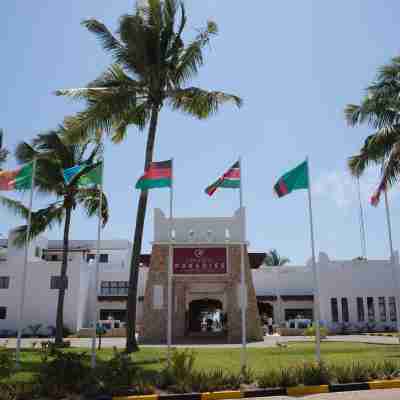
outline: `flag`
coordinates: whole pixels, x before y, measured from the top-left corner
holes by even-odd
[[[135,187],[138,189],[145,190],[154,188],[171,187],[172,185],[172,160],[165,160],[167,161],[153,162],[151,163],[149,168],[145,172],[137,182]]]
[[[96,167],[95,167],[88,172],[82,175],[79,179],[77,184],[82,187],[86,187],[92,185],[100,185],[102,178],[102,162],[99,162]],[[64,179],[67,184],[71,183],[75,176],[81,172],[89,165],[86,164],[80,164],[67,169],[64,169],[63,172]]]
[[[26,164],[19,168],[14,170],[8,171],[0,171],[0,191],[23,190],[27,189],[31,189],[32,178],[33,170],[33,162]]]
[[[382,180],[377,189],[372,195],[370,198],[370,203],[373,207],[377,207],[379,203],[381,193],[386,190],[386,186],[384,182]]]
[[[307,161],[305,161],[293,169],[283,175],[274,186],[273,189],[274,193],[279,197],[282,197],[290,193],[295,190],[302,189],[309,189],[308,172],[308,165]]]
[[[205,189],[205,193],[211,196],[215,193],[218,188],[227,188],[240,189],[240,181],[241,177],[240,170],[240,164],[238,160],[237,162],[232,165],[230,169],[225,172],[222,176],[209,186]]]

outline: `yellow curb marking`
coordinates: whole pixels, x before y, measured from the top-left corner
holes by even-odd
[[[376,381],[368,382],[370,389],[384,389],[389,388],[400,388],[400,380],[387,380],[383,381]]]
[[[325,393],[329,393],[329,386],[327,385],[322,385],[318,386],[313,386],[295,387],[287,388],[287,395],[290,396],[301,396],[314,394]]]
[[[117,397],[113,397],[113,400],[158,400],[159,396],[160,395],[154,394],[156,395],[141,395],[129,396]]]

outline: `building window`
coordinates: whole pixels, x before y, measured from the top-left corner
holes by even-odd
[[[1,276],[0,279],[0,289],[7,289],[9,288],[10,278],[11,277],[5,276]]]
[[[358,321],[360,322],[364,322],[365,320],[365,314],[363,298],[361,297],[357,297],[357,307]]]
[[[5,318],[6,320],[7,312],[7,308],[5,307],[0,307],[0,319],[4,320]]]
[[[53,253],[50,257],[50,261],[54,262],[59,261],[58,255],[54,254]]]
[[[349,315],[348,300],[347,298],[343,298],[341,299],[342,313],[342,321],[345,322],[349,322]]]
[[[109,255],[107,254],[100,254],[100,258],[99,262],[102,263],[108,263],[109,261]]]
[[[390,321],[397,321],[396,301],[395,297],[389,297],[389,311]]]
[[[63,287],[66,289],[68,289],[68,277],[65,277],[64,286],[63,284],[60,276],[52,276],[50,282],[50,289],[60,289]]]
[[[339,321],[338,308],[338,303],[336,298],[331,298],[331,308],[332,322],[337,322]]]
[[[101,284],[101,292],[100,290],[101,295],[106,296],[112,295],[113,296],[124,296],[128,295],[128,281],[102,281]]]
[[[94,261],[95,259],[95,255],[93,254],[87,254],[86,259],[87,263],[88,262],[92,260]]]
[[[313,310],[314,309],[311,308],[307,309],[285,309],[285,321],[287,321],[299,318],[300,319],[306,319],[313,320]]]
[[[374,299],[371,297],[367,297],[367,307],[368,317],[368,321],[371,322],[375,321],[375,316],[374,303]]]
[[[35,248],[35,252],[34,250],[35,257],[40,258],[42,257],[42,249],[40,247],[36,246]]]
[[[385,297],[379,297],[378,299],[379,309],[380,321],[384,322],[387,320],[386,311],[386,306]]]

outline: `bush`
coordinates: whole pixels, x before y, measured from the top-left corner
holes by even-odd
[[[0,379],[4,379],[9,377],[11,376],[14,364],[14,358],[13,353],[6,348],[4,347],[0,347]]]
[[[331,383],[332,374],[332,370],[326,366],[323,362],[318,363],[306,363],[299,369],[300,381],[305,385],[323,385]]]
[[[84,361],[86,354],[66,353],[54,349],[52,353],[54,358],[50,359],[48,351],[43,352],[42,359],[37,379],[41,394],[54,398],[59,398],[70,393],[81,393],[92,377],[92,371]]]
[[[152,384],[146,380],[141,371],[132,361],[128,354],[119,352],[114,347],[114,354],[112,359],[98,367],[96,371],[96,375],[98,379],[98,383],[102,391],[108,394],[115,395],[123,395],[146,394],[150,394],[154,392]]]
[[[315,325],[311,325],[313,326],[309,326],[304,332],[304,336],[314,336],[314,338],[316,334],[316,330]],[[326,338],[328,334],[328,330],[326,327],[322,326],[320,326],[320,334],[321,338]]]

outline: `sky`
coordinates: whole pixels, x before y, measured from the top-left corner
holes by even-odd
[[[395,16],[400,14],[400,3],[395,1],[338,0],[333,2],[309,0],[295,2],[287,0],[239,2],[228,0],[186,0],[188,23],[186,36],[189,40],[210,19],[218,23],[219,33],[206,52],[206,64],[192,84],[208,89],[221,90],[242,96],[245,105],[239,110],[230,105],[224,106],[217,115],[203,122],[166,108],[161,112],[154,159],[174,158],[175,197],[174,214],[178,217],[231,216],[239,205],[238,192],[233,190],[221,190],[210,199],[203,190],[241,156],[244,203],[247,209],[247,236],[252,251],[266,251],[273,248],[296,264],[304,264],[311,255],[306,191],[298,191],[282,199],[273,198],[272,187],[280,175],[309,157],[312,187],[316,245],[317,253],[323,251],[333,259],[347,259],[360,256],[359,213],[356,182],[348,174],[346,159],[357,152],[366,136],[371,132],[368,127],[350,128],[345,123],[343,111],[347,103],[358,103],[376,75],[377,69],[399,54],[399,27]],[[111,62],[110,56],[103,51],[93,35],[79,24],[83,20],[94,16],[115,32],[119,16],[134,9],[134,0],[89,0],[49,1],[4,0],[1,5],[0,30],[1,68],[0,125],[5,131],[5,144],[12,152],[20,141],[29,141],[40,132],[57,127],[64,117],[82,109],[84,105],[52,95],[59,88],[81,87],[101,74]],[[110,203],[110,220],[103,232],[104,239],[132,239],[138,198],[134,185],[143,170],[146,133],[130,127],[128,139],[120,146],[106,142],[104,187]],[[360,181],[366,224],[367,257],[372,258],[390,257],[383,203],[376,209],[368,205],[368,199],[379,180],[379,171],[371,168]],[[168,212],[168,189],[151,191],[142,249],[149,252],[153,235],[153,209],[160,208]],[[72,220],[71,239],[96,239],[96,221],[76,210]],[[395,188],[389,194],[395,249],[400,246],[400,192]],[[9,229],[22,222],[0,208],[0,233],[6,236]],[[46,234],[52,239],[61,239],[63,229],[55,228]],[[50,198],[35,197],[34,208],[46,205]],[[16,167],[12,157],[5,167]],[[15,197],[27,202],[27,195]]]

